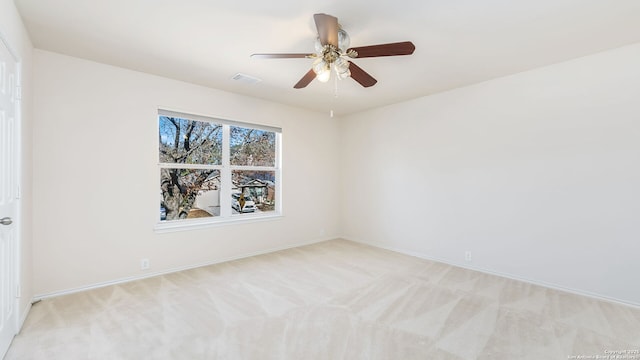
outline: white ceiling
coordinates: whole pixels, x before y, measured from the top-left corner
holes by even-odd
[[[35,47],[224,90],[324,112],[332,110],[339,116],[438,92],[563,61],[640,41],[640,0],[382,0],[377,2],[361,0],[271,0],[218,1],[212,0],[15,0]],[[313,82],[305,89],[297,90],[292,87],[310,68],[312,59],[251,59],[251,53],[276,52],[313,52],[316,32],[312,14],[324,12],[335,16],[350,35],[352,47],[410,40],[416,45],[416,52],[410,56],[357,59],[353,61],[377,79],[378,83],[370,88],[363,88],[350,78],[337,84]],[[238,72],[262,78],[262,82],[250,86],[230,79]]]

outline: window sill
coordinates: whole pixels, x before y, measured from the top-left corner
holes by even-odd
[[[202,229],[230,225],[242,224],[278,220],[284,217],[281,213],[277,213],[270,215],[260,215],[244,214],[222,219],[221,218],[191,219],[168,221],[157,223],[154,227],[154,232],[159,233],[165,233],[183,231]]]

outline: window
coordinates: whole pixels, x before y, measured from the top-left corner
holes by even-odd
[[[160,110],[158,117],[159,141],[159,170],[160,194],[159,229],[233,221],[241,219],[267,217],[280,214],[279,188],[280,170],[279,148],[281,131],[275,128]]]

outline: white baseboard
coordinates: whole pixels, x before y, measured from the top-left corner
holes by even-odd
[[[515,275],[478,267],[472,266],[466,263],[455,262],[448,259],[439,258],[427,255],[423,253],[403,249],[378,243],[373,243],[347,237],[340,237],[342,239],[391,251],[423,259],[442,263],[457,267],[510,279],[560,291],[604,301],[632,307],[640,309],[640,303],[633,302],[610,297],[603,295],[582,290],[563,286],[551,283],[525,278]]]
[[[153,277],[177,272],[226,262],[284,250],[313,244],[335,239],[337,237],[328,237],[305,242],[297,243],[239,255],[201,263],[183,266],[154,272],[146,273],[143,275],[127,277],[104,282],[97,283],[43,294],[35,295],[32,302],[85,291],[144,279]]]
[[[28,304],[22,313],[18,321],[18,327],[17,329],[18,333],[20,332],[25,322],[30,311],[32,306],[32,302],[29,302]]]

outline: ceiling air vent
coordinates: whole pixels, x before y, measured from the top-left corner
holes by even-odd
[[[236,73],[232,78],[232,79],[240,82],[246,84],[255,84],[261,82],[262,80],[256,77],[255,77],[241,73]]]

